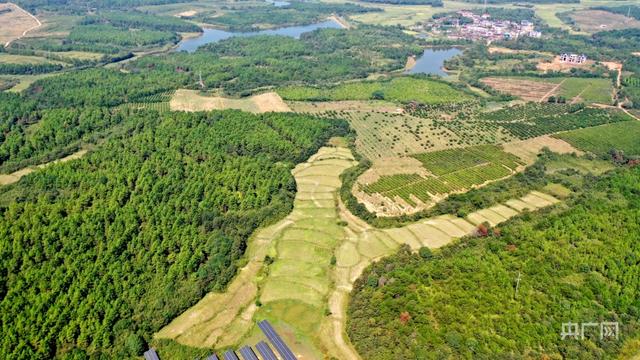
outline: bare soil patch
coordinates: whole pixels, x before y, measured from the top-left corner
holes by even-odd
[[[198,90],[192,90],[180,89],[175,92],[170,102],[170,109],[176,111],[186,111],[190,112],[199,111],[209,111],[216,110],[235,109],[254,113],[277,112],[290,112],[291,110],[278,94],[272,92],[241,99],[236,99],[203,95]]]
[[[16,5],[11,3],[0,4],[0,11],[7,9],[11,11],[0,13],[0,43],[7,47],[14,41],[26,35],[30,31],[41,26],[41,24],[39,20],[31,14]]]
[[[0,185],[8,185],[19,181],[22,177],[27,175],[39,169],[42,169],[50,165],[57,163],[61,163],[80,158],[86,154],[87,150],[83,149],[76,152],[63,158],[46,163],[21,169],[10,174],[0,174]]]
[[[551,151],[562,154],[575,153],[579,155],[585,154],[583,152],[575,148],[570,144],[562,140],[554,138],[549,135],[542,136],[520,141],[510,142],[503,145],[504,150],[517,156],[529,164],[531,164],[536,161],[537,156],[545,147],[550,149]]]
[[[640,21],[623,15],[601,10],[582,10],[573,12],[570,16],[577,24],[581,31],[592,33],[611,30],[618,30],[628,28],[640,28]]]
[[[180,13],[179,13],[175,16],[182,17],[191,17],[195,16],[198,12],[194,10],[187,10],[189,11],[184,11]]]
[[[555,56],[552,62],[542,62],[538,63],[537,68],[542,71],[546,72],[551,71],[564,72],[569,71],[573,68],[583,68],[590,67],[596,63],[592,60],[588,60],[581,64],[577,64],[565,62],[561,61],[559,56]]]
[[[541,81],[523,80],[519,79],[516,81],[512,79],[504,78],[497,78],[489,77],[480,80],[498,91],[517,96],[527,101],[542,101],[546,98],[555,94],[558,88],[558,84]]]

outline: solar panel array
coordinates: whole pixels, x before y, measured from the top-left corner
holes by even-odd
[[[234,351],[230,350],[226,351],[223,356],[225,360],[240,360],[237,356]]]
[[[257,345],[256,343],[256,348],[264,360],[278,360],[277,358],[271,349],[264,341],[260,341]]]
[[[279,354],[282,360],[298,360],[290,349],[267,320],[263,320],[258,323],[258,325],[269,341]],[[261,359],[259,358],[251,347],[245,346],[239,349],[239,352],[243,360],[280,360],[278,358],[266,342],[261,341],[256,344],[256,349],[260,355]],[[228,350],[222,355],[222,360],[240,360],[237,354],[232,350]],[[145,360],[160,360],[155,350],[156,349],[149,349],[144,355]],[[205,360],[221,360],[215,353],[205,358]]]
[[[143,354],[145,359],[146,360],[159,360],[159,358],[155,350],[156,349],[150,349]]]
[[[261,329],[271,343],[276,349],[283,359],[284,360],[298,360],[293,353],[279,335],[275,331],[271,325],[267,320],[263,320],[258,323],[259,328]]]

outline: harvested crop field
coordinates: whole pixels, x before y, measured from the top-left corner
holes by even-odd
[[[175,92],[170,102],[170,109],[174,111],[187,111],[191,112],[198,111],[209,111],[216,110],[235,109],[254,113],[277,112],[290,112],[291,110],[278,94],[271,92],[240,99],[235,99],[202,95],[198,90],[192,90],[180,89]]]
[[[601,10],[581,10],[570,13],[570,17],[574,20],[581,31],[590,33],[594,33],[602,31],[617,30],[629,28],[640,28],[640,21],[623,15]]]
[[[490,77],[480,80],[485,84],[490,86],[497,91],[516,96],[528,101],[543,101],[554,94],[559,88],[558,84],[548,82],[527,80],[510,78],[501,78]]]
[[[612,100],[613,90],[613,85],[611,80],[606,78],[584,78],[562,77],[545,78],[523,77],[497,77],[493,78],[486,78],[481,81],[498,91],[517,96],[528,101],[545,101],[551,96],[560,96],[565,98],[567,102],[578,103],[578,102],[611,104]]]
[[[512,142],[503,144],[503,147],[505,151],[515,155],[529,164],[535,162],[537,156],[545,147],[554,152],[562,154],[571,153],[575,153],[579,155],[583,154],[583,152],[575,148],[570,144],[560,139],[552,137],[548,135],[541,136],[525,140]]]
[[[42,25],[39,20],[29,13],[16,5],[11,3],[5,3],[0,5],[0,44],[7,46],[13,41],[26,35],[30,31]]]

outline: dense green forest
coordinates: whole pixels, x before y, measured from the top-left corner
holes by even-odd
[[[236,261],[243,254],[248,236],[259,226],[283,216],[290,211],[296,186],[290,171],[294,164],[307,158],[332,135],[346,134],[347,123],[288,114],[252,115],[235,111],[196,114],[143,112],[130,113],[129,130],[113,138],[80,160],[51,167],[33,174],[12,186],[0,188],[0,257],[5,259],[0,266],[0,308],[2,333],[1,350],[8,358],[37,359],[71,356],[76,360],[102,354],[109,358],[122,358],[140,354],[151,334],[211,290],[223,288],[236,272]]]
[[[430,5],[434,7],[442,7],[443,5],[442,0],[362,0],[362,1],[374,3],[384,3],[398,5]]]
[[[143,73],[163,71],[167,73],[175,72],[189,75],[193,85],[197,82],[199,73],[208,88],[221,88],[228,94],[247,94],[253,89],[270,86],[293,84],[320,84],[331,83],[353,78],[363,78],[372,73],[402,69],[408,56],[422,53],[419,41],[396,27],[362,26],[348,31],[341,29],[323,29],[303,34],[300,39],[281,36],[234,37],[223,41],[202,46],[194,54],[176,53],[161,57],[144,57],[130,65],[131,71],[138,71]]]
[[[15,3],[21,7],[31,12],[42,11],[52,11],[56,12],[84,14],[89,10],[97,10],[120,9],[129,10],[133,7],[149,5],[155,5],[188,2],[187,0],[90,0],[86,1],[80,0],[12,0],[11,2]],[[0,0],[0,2],[9,2],[6,0]]]
[[[305,25],[326,19],[331,14],[346,15],[378,11],[382,11],[380,9],[365,7],[350,3],[342,4],[334,4],[291,1],[288,5],[280,6],[264,6],[234,11],[227,11],[220,16],[206,17],[202,20],[207,23],[222,26],[232,31],[246,31],[257,30],[266,27],[278,27],[298,25]]]
[[[109,24],[117,27],[124,28],[146,29],[162,31],[183,32],[199,32],[202,30],[199,26],[176,17],[166,16],[157,16],[145,13],[133,11],[124,12],[122,11],[107,11],[85,17],[80,23],[84,25],[89,24]]]
[[[566,202],[568,209],[561,207],[540,213],[526,214],[493,231],[464,239],[435,253],[425,250],[416,255],[406,249],[369,267],[356,283],[349,309],[348,334],[361,355],[366,359],[429,358],[494,358],[496,354],[503,354],[501,358],[614,358],[621,352],[626,340],[637,338],[640,333],[638,318],[640,311],[640,281],[637,273],[640,254],[640,168],[621,169],[597,182],[586,182],[582,194]],[[620,323],[620,340],[600,339],[598,331],[588,334],[585,340],[561,339],[562,323],[602,322],[615,321]],[[521,279],[517,295],[515,291],[518,273]]]

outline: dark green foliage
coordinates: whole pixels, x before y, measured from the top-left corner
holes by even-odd
[[[40,80],[34,83],[27,91],[30,98],[36,99],[41,108],[59,107],[106,106],[115,106],[129,102],[136,102],[148,96],[166,92],[174,89],[186,83],[188,77],[182,73],[156,71],[137,74],[127,74],[119,71],[100,68],[73,72]]]
[[[62,70],[64,65],[51,63],[31,64],[22,64],[4,63],[0,63],[0,74],[10,74],[15,75],[19,74],[26,75],[30,75],[47,73]]]
[[[129,10],[134,7],[149,5],[156,5],[189,2],[186,0],[91,0],[87,1],[81,0],[16,0],[12,2],[32,12],[39,10],[51,11],[65,13],[83,14],[92,9],[118,9]]]
[[[221,88],[228,94],[247,94],[253,89],[271,86],[293,84],[326,84],[353,78],[365,78],[369,73],[402,69],[408,56],[422,52],[416,39],[397,28],[360,25],[358,28],[347,31],[340,29],[325,29],[303,34],[299,40],[282,36],[236,37],[202,46],[194,54],[176,53],[161,57],[144,57],[131,65],[132,70],[144,72],[161,70],[167,73],[175,72],[191,78],[191,84],[196,84],[200,72],[204,82],[208,88]]]
[[[0,353],[8,359],[46,359],[77,355],[76,348],[98,358],[125,358],[138,353],[150,336],[209,291],[222,289],[236,273],[236,262],[244,253],[247,238],[257,227],[280,218],[290,212],[296,186],[290,171],[295,163],[307,158],[331,136],[345,134],[347,123],[290,114],[253,115],[235,111],[196,114],[143,112],[129,114],[128,123],[136,124],[126,132],[112,138],[82,159],[49,167],[25,177],[17,184],[0,189],[0,222],[0,306],[2,337]]]
[[[54,109],[35,114],[36,118],[30,123],[17,124],[3,135],[3,141],[0,145],[0,172],[8,173],[30,165],[38,164],[61,158],[77,149],[79,140],[88,135],[94,136],[101,131],[111,128],[123,121],[121,114],[111,114],[109,110],[102,108],[90,108],[76,109],[70,108],[68,109]]]
[[[330,15],[335,14],[346,15],[378,11],[382,10],[348,3],[344,4],[335,4],[291,1],[289,5],[281,6],[264,6],[253,8],[234,11],[228,11],[219,16],[203,18],[204,22],[221,26],[232,31],[249,31],[261,29],[266,25],[277,27],[300,25],[305,25],[326,19]]]
[[[105,24],[98,24],[94,25],[86,25],[75,27],[68,36],[69,40],[76,43],[95,44],[112,44],[124,47],[135,47],[160,44],[168,42],[177,42],[179,38],[175,33],[166,31],[148,30],[139,30],[133,31]]]
[[[109,24],[121,28],[147,29],[152,30],[180,32],[200,32],[201,28],[194,24],[172,16],[157,16],[140,12],[130,11],[131,12],[107,11],[98,14],[86,17],[80,23],[84,25],[93,24]]]
[[[640,310],[640,279],[636,275],[640,249],[640,167],[630,170],[624,169],[585,188],[583,194],[568,202],[568,209],[524,215],[483,238],[467,238],[438,252],[428,261],[404,248],[400,252],[369,267],[355,284],[348,310],[347,333],[362,357],[368,359],[433,359],[445,357],[468,359],[496,358],[496,354],[510,354],[499,358],[531,358],[612,359],[617,357],[625,340],[636,338],[640,332],[638,317]],[[598,329],[586,335],[586,340],[561,340],[562,323],[571,322],[577,323],[615,321],[620,322],[620,340],[599,340]],[[521,278],[517,296],[515,290],[519,273]],[[382,287],[378,281],[381,277],[389,280]]]

